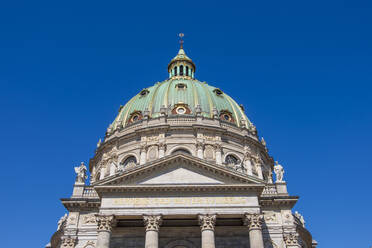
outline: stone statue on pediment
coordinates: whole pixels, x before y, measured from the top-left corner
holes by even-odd
[[[76,177],[76,182],[84,183],[87,178],[86,171],[87,173],[87,169],[84,163],[85,162],[81,162],[80,166],[78,167],[73,168],[75,169],[75,173],[77,174]]]
[[[276,165],[274,167],[274,171],[276,175],[276,182],[284,182],[283,178],[284,176],[284,171],[285,173],[283,166],[278,163],[278,161],[276,161]]]

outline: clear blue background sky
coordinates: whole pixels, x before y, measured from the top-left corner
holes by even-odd
[[[2,247],[43,247],[57,227],[57,220],[66,212],[58,198],[70,196],[74,179],[73,167],[92,158],[97,142],[116,115],[120,104],[125,103],[142,89],[167,78],[166,64],[176,55],[178,48],[177,32],[185,32],[185,51],[195,61],[197,68],[196,77],[222,89],[245,107],[247,114],[267,142],[271,155],[285,166],[289,193],[302,196],[295,209],[303,213],[308,228],[321,247],[368,247],[372,245],[371,210],[371,148],[372,102],[371,98],[372,60],[372,5],[370,1],[150,1],[14,1],[0,2],[0,91],[1,169],[0,178]]]

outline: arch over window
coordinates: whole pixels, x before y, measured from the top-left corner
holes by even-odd
[[[177,149],[173,151],[172,150],[172,154],[186,154],[191,155],[191,153],[187,150],[183,148],[179,148]]]
[[[130,156],[126,158],[122,163],[124,166],[125,167],[129,165],[135,165],[137,164],[137,160],[135,156]]]
[[[240,160],[235,156],[230,154],[226,156],[225,159],[225,163],[227,164],[236,165],[240,163]]]

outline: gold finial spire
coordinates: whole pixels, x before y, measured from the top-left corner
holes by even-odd
[[[180,44],[180,49],[183,49],[183,45],[184,41],[183,42],[184,33],[179,33],[180,41],[179,40]]]

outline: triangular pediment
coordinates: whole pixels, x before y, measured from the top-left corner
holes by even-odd
[[[257,178],[231,170],[221,165],[213,164],[189,155],[181,154],[175,154],[152,162],[145,165],[136,167],[131,170],[125,171],[121,174],[109,177],[95,183],[93,185],[105,186],[114,185],[118,186],[129,185],[148,186],[153,185],[206,185],[237,184],[247,183],[248,184],[256,183],[261,184],[263,181]]]
[[[162,184],[223,184],[224,182],[210,175],[204,175],[195,171],[193,171],[189,168],[187,168],[180,166],[179,167],[175,166],[176,167],[170,167],[167,171],[163,171],[159,174],[151,174],[147,179],[146,177],[143,181],[139,181],[138,184],[144,184],[149,185],[153,184],[157,185]]]

